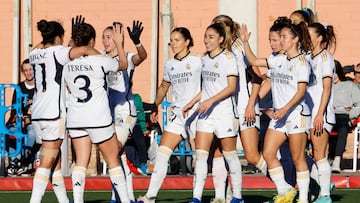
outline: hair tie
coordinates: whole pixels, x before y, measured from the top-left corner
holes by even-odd
[[[327,23],[323,23],[322,25],[323,25],[325,29],[326,31],[328,26]]]
[[[302,12],[303,10],[309,18],[311,15],[311,14],[308,8],[302,8]]]

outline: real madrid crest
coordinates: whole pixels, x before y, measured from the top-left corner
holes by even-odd
[[[313,64],[315,65],[313,67],[315,71],[317,68],[317,64]]]
[[[219,65],[217,61],[214,65],[214,68],[217,69]]]
[[[191,65],[190,64],[186,64],[186,69],[189,70],[191,69]]]
[[[293,68],[293,66],[291,66],[287,69],[291,72],[292,72]]]

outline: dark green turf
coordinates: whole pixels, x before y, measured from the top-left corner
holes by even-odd
[[[162,190],[158,196],[158,203],[186,203],[190,199],[192,195],[192,191],[188,190]],[[331,195],[333,202],[352,203],[360,203],[360,189],[336,189]],[[0,191],[0,203],[25,203],[29,202],[30,195],[30,191]],[[242,192],[246,203],[261,203],[268,200],[272,197],[275,192],[274,190],[246,190]],[[110,191],[85,191],[85,203],[108,203],[111,196]],[[45,193],[42,203],[57,203],[56,198],[53,192],[49,191]],[[214,191],[208,190],[204,192],[203,201],[204,203],[208,203],[213,196]],[[145,191],[136,191],[135,196],[137,197],[141,195],[145,194]],[[73,194],[69,191],[68,195],[71,199]]]

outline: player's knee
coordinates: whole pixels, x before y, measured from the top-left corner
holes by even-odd
[[[59,149],[55,149],[47,148],[42,147],[40,152],[40,156],[45,157],[54,158],[54,159],[58,156],[59,152]]]
[[[261,157],[257,156],[254,154],[248,153],[250,154],[246,153],[245,154],[246,160],[250,163],[254,165],[256,165],[260,158]]]
[[[277,156],[271,153],[265,153],[264,151],[263,156],[264,160],[268,163],[273,161],[273,160],[278,158],[275,157]]]

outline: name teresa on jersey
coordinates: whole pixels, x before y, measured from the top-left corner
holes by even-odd
[[[68,71],[94,71],[91,65],[67,65]]]

